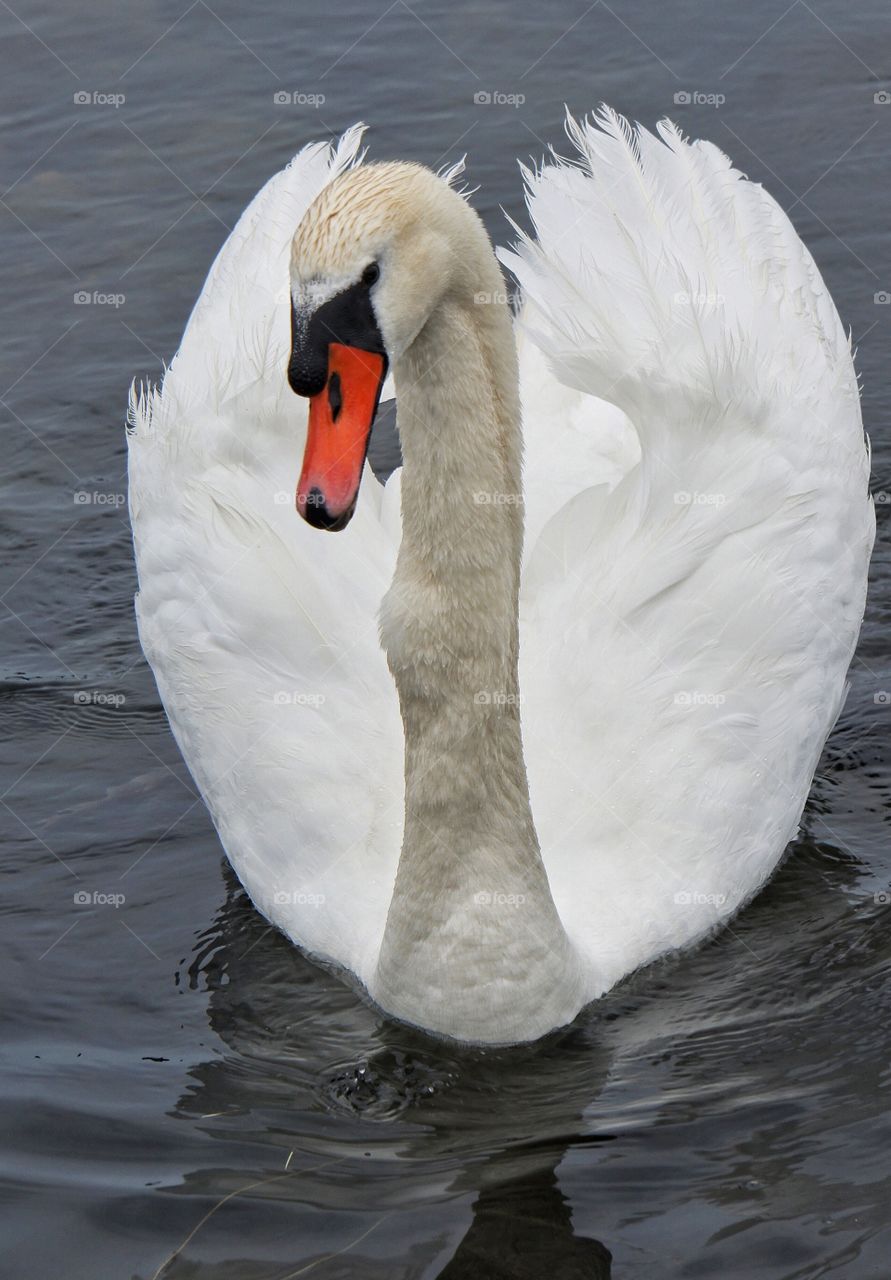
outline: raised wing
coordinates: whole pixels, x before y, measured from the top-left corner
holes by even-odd
[[[838,714],[861,617],[874,523],[856,380],[847,340],[820,274],[785,214],[759,186],[746,181],[711,143],[689,143],[667,122],[654,136],[606,112],[594,123],[569,124],[579,158],[525,174],[534,233],[502,257],[524,286],[528,331],[558,379],[597,406],[599,396],[626,414],[640,440],[641,460],[617,485],[576,483],[576,495],[551,514],[529,548],[522,597],[521,689],[533,808],[555,897],[570,931],[608,985],[630,966],[704,933],[759,887],[795,833],[824,740]],[[529,457],[543,456],[566,436],[561,416],[540,406],[525,424]],[[526,484],[535,503],[546,477],[529,471]]]
[[[162,386],[133,391],[130,420],[130,501],[140,585],[137,607],[141,639],[177,740],[213,816],[229,858],[260,910],[309,949],[365,975],[378,950],[399,853],[403,818],[402,733],[397,700],[378,640],[376,617],[380,599],[391,578],[399,539],[391,515],[381,523],[382,488],[368,470],[355,519],[338,537],[322,536],[294,515],[294,493],[306,431],[306,405],[289,391],[284,374],[288,349],[288,251],[294,229],[321,186],[357,158],[361,129],[349,131],[335,151],[321,143],[306,148],[254,198],[219,253]]]

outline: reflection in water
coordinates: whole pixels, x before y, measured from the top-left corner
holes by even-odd
[[[212,928],[203,934],[187,978],[192,986],[208,985],[210,1024],[233,1053],[192,1068],[192,1085],[177,1111],[213,1122],[209,1132],[231,1139],[233,1120],[242,1138],[274,1151],[278,1172],[290,1151],[293,1179],[270,1170],[270,1181],[246,1194],[304,1203],[336,1213],[345,1203],[361,1207],[369,1221],[404,1207],[409,1186],[411,1207],[421,1210],[453,1199],[459,1208],[473,1195],[470,1223],[449,1259],[433,1274],[452,1280],[610,1277],[610,1253],[600,1242],[574,1234],[570,1207],[559,1186],[558,1165],[570,1148],[610,1141],[585,1135],[583,1111],[602,1089],[608,1063],[583,1022],[536,1045],[503,1050],[460,1048],[383,1018],[337,978],[309,962],[256,914],[227,867],[228,898]],[[203,1169],[185,1181],[188,1189],[219,1198],[251,1180],[243,1174]],[[378,1266],[358,1242],[349,1252],[349,1275],[377,1275]],[[420,1275],[434,1261],[435,1240],[408,1270],[397,1274]],[[327,1256],[308,1248],[287,1260],[293,1268]],[[174,1277],[185,1260],[175,1260],[163,1274]],[[340,1232],[340,1247],[363,1234]],[[454,1220],[467,1220],[466,1207]]]
[[[782,1280],[809,1280],[823,1263],[857,1280],[882,1252],[891,1182],[887,1167],[889,1133],[887,1028],[891,1023],[891,933],[883,895],[873,895],[868,869],[837,846],[802,839],[769,887],[713,941],[632,977],[565,1029],[534,1045],[503,1050],[461,1048],[382,1018],[337,976],[312,964],[256,914],[227,869],[228,900],[177,981],[207,1003],[216,1051],[190,1069],[190,1085],[174,1109],[202,1145],[164,1192],[168,1249],[226,1197],[231,1197],[162,1273],[167,1280],[202,1276],[286,1280],[311,1266],[328,1278],[511,1280],[610,1275],[610,1251],[621,1257],[623,1280],[648,1280],[666,1264],[656,1220],[671,1224],[672,1256],[700,1262],[709,1274],[748,1280],[755,1272]],[[822,787],[811,820],[844,826],[832,783]],[[889,809],[884,801],[874,807],[877,833]]]
[[[600,1242],[574,1235],[569,1207],[559,1190],[555,1171],[542,1170],[527,1176],[484,1188],[474,1204],[472,1223],[452,1258],[438,1274],[441,1280],[535,1280],[548,1276],[569,1280],[609,1280],[611,1273],[611,1254]]]

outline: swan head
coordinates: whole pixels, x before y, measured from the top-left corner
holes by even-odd
[[[388,367],[406,354],[447,292],[479,289],[479,271],[473,270],[474,249],[484,248],[494,262],[488,237],[478,216],[448,182],[423,166],[405,163],[362,164],[341,174],[323,189],[305,214],[293,237],[290,266],[292,333],[287,376],[292,389],[310,401],[308,433],[297,493],[297,510],[311,525],[330,530],[343,529],[354,512],[371,429]]]

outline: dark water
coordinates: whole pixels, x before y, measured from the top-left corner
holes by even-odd
[[[389,1024],[267,928],[223,868],[220,847],[172,741],[135,638],[122,419],[127,383],[171,356],[211,258],[249,197],[302,143],[366,118],[374,154],[443,164],[468,150],[477,204],[497,238],[507,237],[499,206],[522,218],[516,162],[561,142],[562,103],[583,112],[604,99],[648,125],[665,112],[720,145],[780,198],[817,257],[858,346],[878,494],[891,494],[890,306],[874,300],[891,287],[891,106],[873,98],[891,83],[891,17],[885,0],[596,4],[337,3],[82,3],[76,8],[21,1],[0,7],[4,43],[2,256],[5,262],[3,580],[3,943],[3,1270],[23,1280],[148,1277],[169,1277],[283,1280],[287,1277],[763,1277],[767,1280],[891,1277],[891,860],[889,824],[889,503],[881,502],[870,606],[844,715],[823,759],[801,839],[767,890],[722,934],[696,952],[637,975],[565,1031],[530,1049],[463,1052]],[[724,95],[721,105],[673,105],[675,92]],[[323,105],[275,105],[280,92],[326,95]],[[479,91],[526,96],[521,105],[474,104]]]

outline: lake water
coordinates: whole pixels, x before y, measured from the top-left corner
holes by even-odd
[[[513,5],[504,0],[320,4],[84,0],[77,8],[20,0],[0,8],[6,67],[2,81],[6,338],[0,351],[5,429],[3,598],[3,870],[5,874],[2,1080],[4,1271],[18,1279],[277,1280],[298,1276],[469,1280],[689,1277],[857,1280],[891,1276],[891,855],[889,833],[891,407],[887,355],[891,333],[891,101],[891,15],[884,0],[751,0]],[[770,885],[734,923],[702,948],[636,975],[562,1032],[531,1048],[461,1051],[389,1023],[267,927],[240,891],[174,744],[137,642],[131,602],[135,583],[126,510],[123,417],[128,383],[171,357],[211,259],[250,196],[301,145],[365,118],[372,154],[442,165],[467,151],[475,201],[497,241],[511,236],[500,210],[524,218],[516,161],[563,148],[563,103],[582,113],[604,100],[650,126],[664,113],[721,146],[779,198],[812,249],[856,343],[880,505],[871,599],[845,711],[824,755],[800,839]]]

